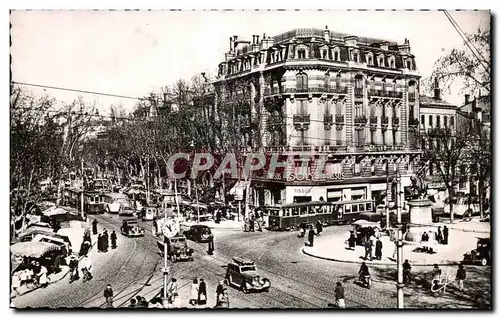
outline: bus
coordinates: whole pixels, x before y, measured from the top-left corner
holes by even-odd
[[[88,214],[100,214],[104,213],[104,206],[101,197],[101,193],[97,191],[86,191],[83,193],[84,203],[84,211]],[[68,188],[64,190],[64,202],[68,205],[77,209],[81,209],[81,198],[82,190],[78,188]]]
[[[106,212],[111,213],[118,214],[122,208],[128,208],[132,209],[132,205],[130,202],[129,198],[125,194],[121,193],[106,193],[102,195],[103,205],[104,203],[104,208]]]
[[[353,200],[351,201],[342,201],[332,202],[318,201],[286,204],[278,206],[267,206],[263,207],[264,218],[268,219],[267,226],[269,230],[282,230],[297,229],[301,223],[310,224],[314,224],[319,220],[324,224],[330,225],[334,224],[347,223],[359,218],[361,213],[374,212],[375,208],[374,200]]]

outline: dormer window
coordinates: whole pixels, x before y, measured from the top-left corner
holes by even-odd
[[[351,57],[352,61],[356,62],[360,62],[359,59],[359,51],[357,50],[353,50],[351,54]]]
[[[325,49],[324,48],[321,52],[321,58],[323,59],[327,59],[328,57],[328,51]]]
[[[339,56],[340,56],[339,52],[339,48],[337,47],[338,48],[334,48],[333,51],[333,57],[334,61],[339,61]]]
[[[408,58],[406,61],[406,68],[408,69],[412,69],[412,62],[411,58]]]
[[[391,68],[395,68],[395,57],[393,56],[392,55],[389,59],[389,67]]]
[[[370,53],[368,53],[367,56],[367,64],[369,65],[373,65],[373,55]]]
[[[378,61],[379,67],[382,67],[386,66],[384,64],[384,58],[383,56],[379,56]]]

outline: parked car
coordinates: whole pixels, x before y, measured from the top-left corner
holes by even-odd
[[[199,243],[208,242],[213,238],[213,235],[209,227],[205,225],[193,225],[186,231],[182,233],[189,239]]]
[[[139,228],[138,221],[135,219],[127,219],[122,221],[121,232],[124,235],[129,237],[134,236],[134,237],[139,236],[144,236],[144,229]]]
[[[193,254],[194,250],[188,247],[186,237],[183,235],[177,235],[171,238],[167,238],[167,250],[168,258],[174,263],[180,260],[186,260],[193,261],[194,259]],[[160,250],[162,255],[164,252],[164,246],[163,242],[159,241],[158,240],[157,245]]]
[[[468,253],[464,254],[464,262],[471,264],[475,264],[478,263],[485,266],[491,263],[491,238],[479,238],[477,244],[477,248]]]
[[[261,277],[258,272],[254,262],[250,260],[245,259],[238,257],[234,257],[232,261],[227,265],[227,269],[225,279],[227,285],[236,287],[240,289],[245,293],[249,293],[251,291],[268,291],[271,286],[269,279]]]

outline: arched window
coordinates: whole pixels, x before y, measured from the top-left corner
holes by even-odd
[[[373,55],[370,53],[368,53],[367,56],[367,64],[369,65],[373,65]]]
[[[324,79],[324,86],[327,91],[330,87],[330,77],[329,73],[326,73]]]
[[[334,48],[333,51],[333,58],[335,61],[339,61],[339,56],[340,56],[339,52],[339,48]]]
[[[361,75],[356,75],[355,78],[355,96],[358,97],[363,97],[363,76]]]
[[[393,57],[392,56],[389,60],[389,67],[391,68],[395,68],[395,58]]]
[[[378,62],[379,66],[378,64],[379,67],[383,67],[385,66],[384,62],[384,58],[383,56],[379,56],[378,58]]]
[[[296,88],[298,92],[304,92],[308,90],[308,79],[306,74],[302,72],[296,75]]]
[[[415,101],[416,89],[416,85],[415,81],[411,81],[409,82],[408,91],[408,95],[409,101]]]
[[[357,62],[359,62],[359,51],[357,50],[353,50],[351,53],[351,57],[352,61]]]

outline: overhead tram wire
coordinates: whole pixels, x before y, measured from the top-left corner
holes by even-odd
[[[466,36],[465,32],[463,31],[458,23],[453,17],[447,10],[444,10],[445,13],[452,24],[456,25],[456,26],[463,36],[467,38],[466,43],[470,43],[472,47],[479,56],[481,57],[482,61],[486,62],[487,63],[486,59],[484,57],[474,44],[474,43],[471,42],[471,39],[468,39]]]
[[[469,49],[474,56],[480,63],[487,72],[489,71],[487,66],[484,64],[484,60],[485,61],[483,57],[479,57],[477,52],[478,52],[477,48],[475,48],[475,47],[465,35],[466,34],[462,34],[462,30],[458,24],[453,18],[447,10],[443,10],[443,12],[457,32]]]

